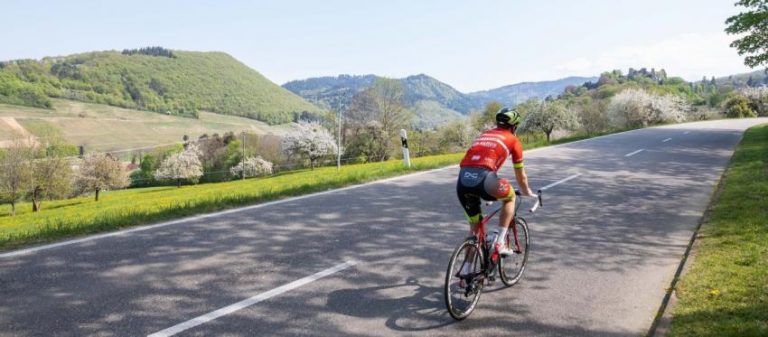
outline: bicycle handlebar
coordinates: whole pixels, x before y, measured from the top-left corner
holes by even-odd
[[[521,197],[534,198],[538,199],[537,200],[534,205],[534,206],[528,211],[532,213],[535,212],[538,208],[543,206],[542,197],[542,190],[541,189],[537,190],[536,194],[531,196],[522,196],[521,192],[519,190],[515,190],[515,195]],[[486,206],[492,205],[495,201],[487,201],[485,202]]]
[[[542,190],[538,190],[535,197],[537,197],[537,200],[533,207],[530,210],[531,213],[535,212],[539,207],[543,206],[542,199]]]

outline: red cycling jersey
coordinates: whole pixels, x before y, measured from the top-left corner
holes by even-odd
[[[523,168],[523,151],[521,143],[514,134],[507,129],[503,128],[495,128],[483,132],[476,138],[463,159],[460,163],[460,167],[476,167],[485,168],[495,172],[502,166],[508,156],[512,156],[513,168]]]

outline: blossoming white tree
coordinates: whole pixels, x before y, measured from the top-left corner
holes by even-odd
[[[253,177],[271,174],[273,173],[273,163],[266,160],[259,156],[254,157],[247,157],[235,166],[230,169],[231,175],[238,176]]]
[[[338,147],[333,137],[329,131],[316,122],[299,121],[297,130],[287,136],[283,140],[283,149],[288,156],[300,156],[309,160],[311,168],[313,169],[317,161],[322,158],[336,153]]]
[[[203,174],[203,169],[199,158],[201,153],[195,144],[189,144],[185,150],[181,152],[168,157],[162,163],[154,175],[157,180],[163,180],[167,181],[174,180],[177,182],[177,187],[181,187],[181,180],[187,180],[195,184]]]
[[[101,191],[125,187],[129,185],[130,181],[126,171],[119,159],[111,155],[102,153],[87,154],[80,164],[77,182],[78,190],[84,192],[91,191],[95,191],[95,201],[99,201],[99,195]]]
[[[662,95],[654,94],[642,89],[629,88],[623,91],[612,98],[608,108],[609,117],[614,125],[622,127],[638,127],[661,123],[680,122],[687,120],[690,110],[690,106],[685,99],[679,96],[670,94]]]
[[[576,114],[560,102],[545,102],[535,100],[524,103],[528,106],[524,109],[526,112],[524,119],[520,126],[521,130],[527,130],[540,131],[545,133],[548,143],[552,133],[556,129],[572,130],[578,127],[579,123]]]

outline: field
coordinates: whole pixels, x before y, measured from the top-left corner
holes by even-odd
[[[183,136],[187,135],[194,139],[203,134],[245,131],[258,134],[284,134],[290,130],[290,126],[270,126],[265,123],[242,117],[201,112],[199,119],[165,115],[158,113],[126,109],[104,105],[65,100],[54,100],[54,110],[25,107],[13,105],[0,104],[0,117],[12,117],[31,133],[38,136],[51,131],[61,134],[69,144],[84,145],[87,151],[107,151],[126,150],[181,142]],[[4,123],[0,121],[0,141],[11,139],[11,129]]]
[[[721,194],[710,206],[711,211],[700,231],[694,251],[692,264],[675,289],[679,302],[673,313],[671,336],[768,336],[768,207],[768,125],[749,128],[734,155],[721,183]]]

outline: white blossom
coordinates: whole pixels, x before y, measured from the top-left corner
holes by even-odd
[[[203,174],[202,165],[199,158],[201,153],[195,144],[189,144],[185,150],[179,153],[170,156],[163,161],[154,175],[157,180],[175,180],[180,184],[180,180],[188,180],[196,183]]]
[[[273,173],[273,163],[266,160],[259,156],[254,157],[247,157],[235,166],[230,169],[231,174],[237,176],[241,176],[243,173],[243,167],[245,167],[245,177],[252,177],[266,175]]]
[[[629,88],[621,92],[612,98],[608,108],[609,118],[613,124],[622,127],[628,127],[647,126],[653,124],[663,123],[682,122],[688,119],[688,115],[691,110],[690,106],[684,98],[673,94],[657,95],[642,89]]]
[[[323,157],[336,153],[338,148],[335,140],[328,130],[316,122],[312,122],[300,121],[296,131],[286,136],[283,140],[283,150],[290,156],[299,156],[307,158],[310,162],[310,166],[314,167],[317,160]]]

